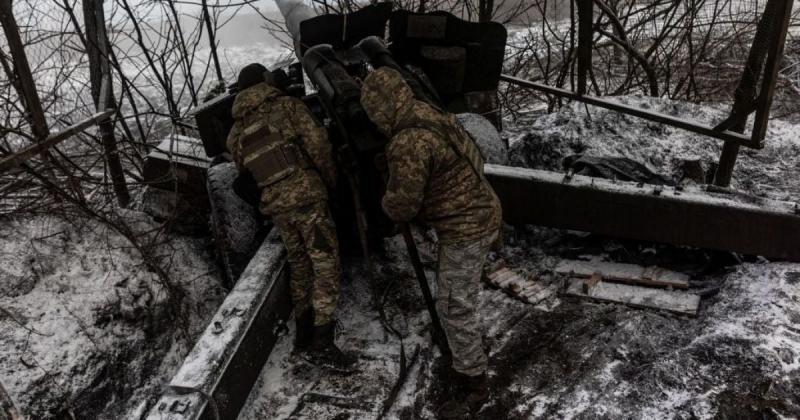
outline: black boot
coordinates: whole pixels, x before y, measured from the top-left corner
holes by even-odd
[[[477,413],[489,399],[489,389],[486,373],[476,376],[469,376],[458,373],[450,376],[457,378],[458,383],[454,384],[453,390],[447,401],[441,406],[437,412],[437,418],[442,419],[456,419],[469,418]]]
[[[311,362],[319,366],[335,370],[346,371],[352,371],[357,358],[344,353],[334,344],[335,332],[335,322],[328,322],[330,323],[314,327],[314,337],[308,355]]]
[[[296,328],[295,334],[294,349],[294,353],[301,353],[307,351],[312,344],[314,332],[314,319],[313,310],[308,309],[300,314],[295,316]]]

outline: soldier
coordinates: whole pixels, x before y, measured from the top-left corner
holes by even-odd
[[[501,224],[501,210],[499,201],[483,174],[483,160],[474,142],[457,123],[453,116],[415,98],[411,89],[396,70],[384,67],[369,74],[362,86],[361,102],[367,114],[381,132],[391,139],[386,150],[389,178],[382,205],[385,212],[395,223],[407,222],[416,217],[433,226],[439,239],[436,307],[452,353],[453,376],[458,379],[449,400],[437,411],[441,418],[460,418],[476,413],[488,398],[487,361],[476,311],[482,269],[489,251],[498,237]]]
[[[353,357],[344,354],[336,347],[333,315],[337,304],[341,275],[335,226],[327,205],[327,189],[335,189],[336,171],[326,130],[317,123],[304,103],[298,99],[285,95],[276,87],[271,73],[259,64],[250,64],[242,69],[238,78],[239,93],[235,100],[232,111],[235,122],[227,140],[227,145],[241,174],[253,177],[260,190],[260,210],[266,216],[271,217],[287,249],[291,273],[291,291],[296,322],[295,353],[304,353],[313,362],[338,368],[346,368],[354,363]]]

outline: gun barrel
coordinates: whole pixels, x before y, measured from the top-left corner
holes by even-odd
[[[300,47],[301,43],[300,36],[300,24],[306,20],[314,17],[318,14],[309,5],[300,0],[274,0],[285,21],[286,28],[293,38],[295,48],[295,52],[300,58]]]

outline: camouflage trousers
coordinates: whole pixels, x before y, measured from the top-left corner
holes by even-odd
[[[308,309],[314,309],[314,326],[324,325],[332,321],[339,297],[339,287],[341,276],[336,229],[329,210],[325,202],[319,202],[274,215],[273,220],[287,249],[291,277],[290,286],[292,300],[297,314],[301,313]]]
[[[495,232],[491,235],[472,242],[453,244],[440,244],[438,255],[437,286],[436,307],[452,353],[452,366],[455,371],[470,376],[479,375],[487,371],[488,361],[483,346],[482,333],[479,320],[477,316],[478,296],[483,268],[487,256],[499,233]]]

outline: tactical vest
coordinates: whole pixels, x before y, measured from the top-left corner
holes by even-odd
[[[285,139],[283,135],[267,121],[260,118],[255,122],[245,127],[242,132],[240,139],[241,152],[243,164],[252,175],[260,188],[274,184],[292,175],[295,171],[310,168],[311,164],[304,150],[291,139]]]
[[[442,122],[418,119],[406,124],[400,129],[398,133],[405,130],[414,128],[427,130],[436,134],[445,141],[459,158],[466,160],[477,177],[486,183],[484,172],[484,158],[480,150],[472,137],[464,131],[453,115],[445,115],[449,126]]]

